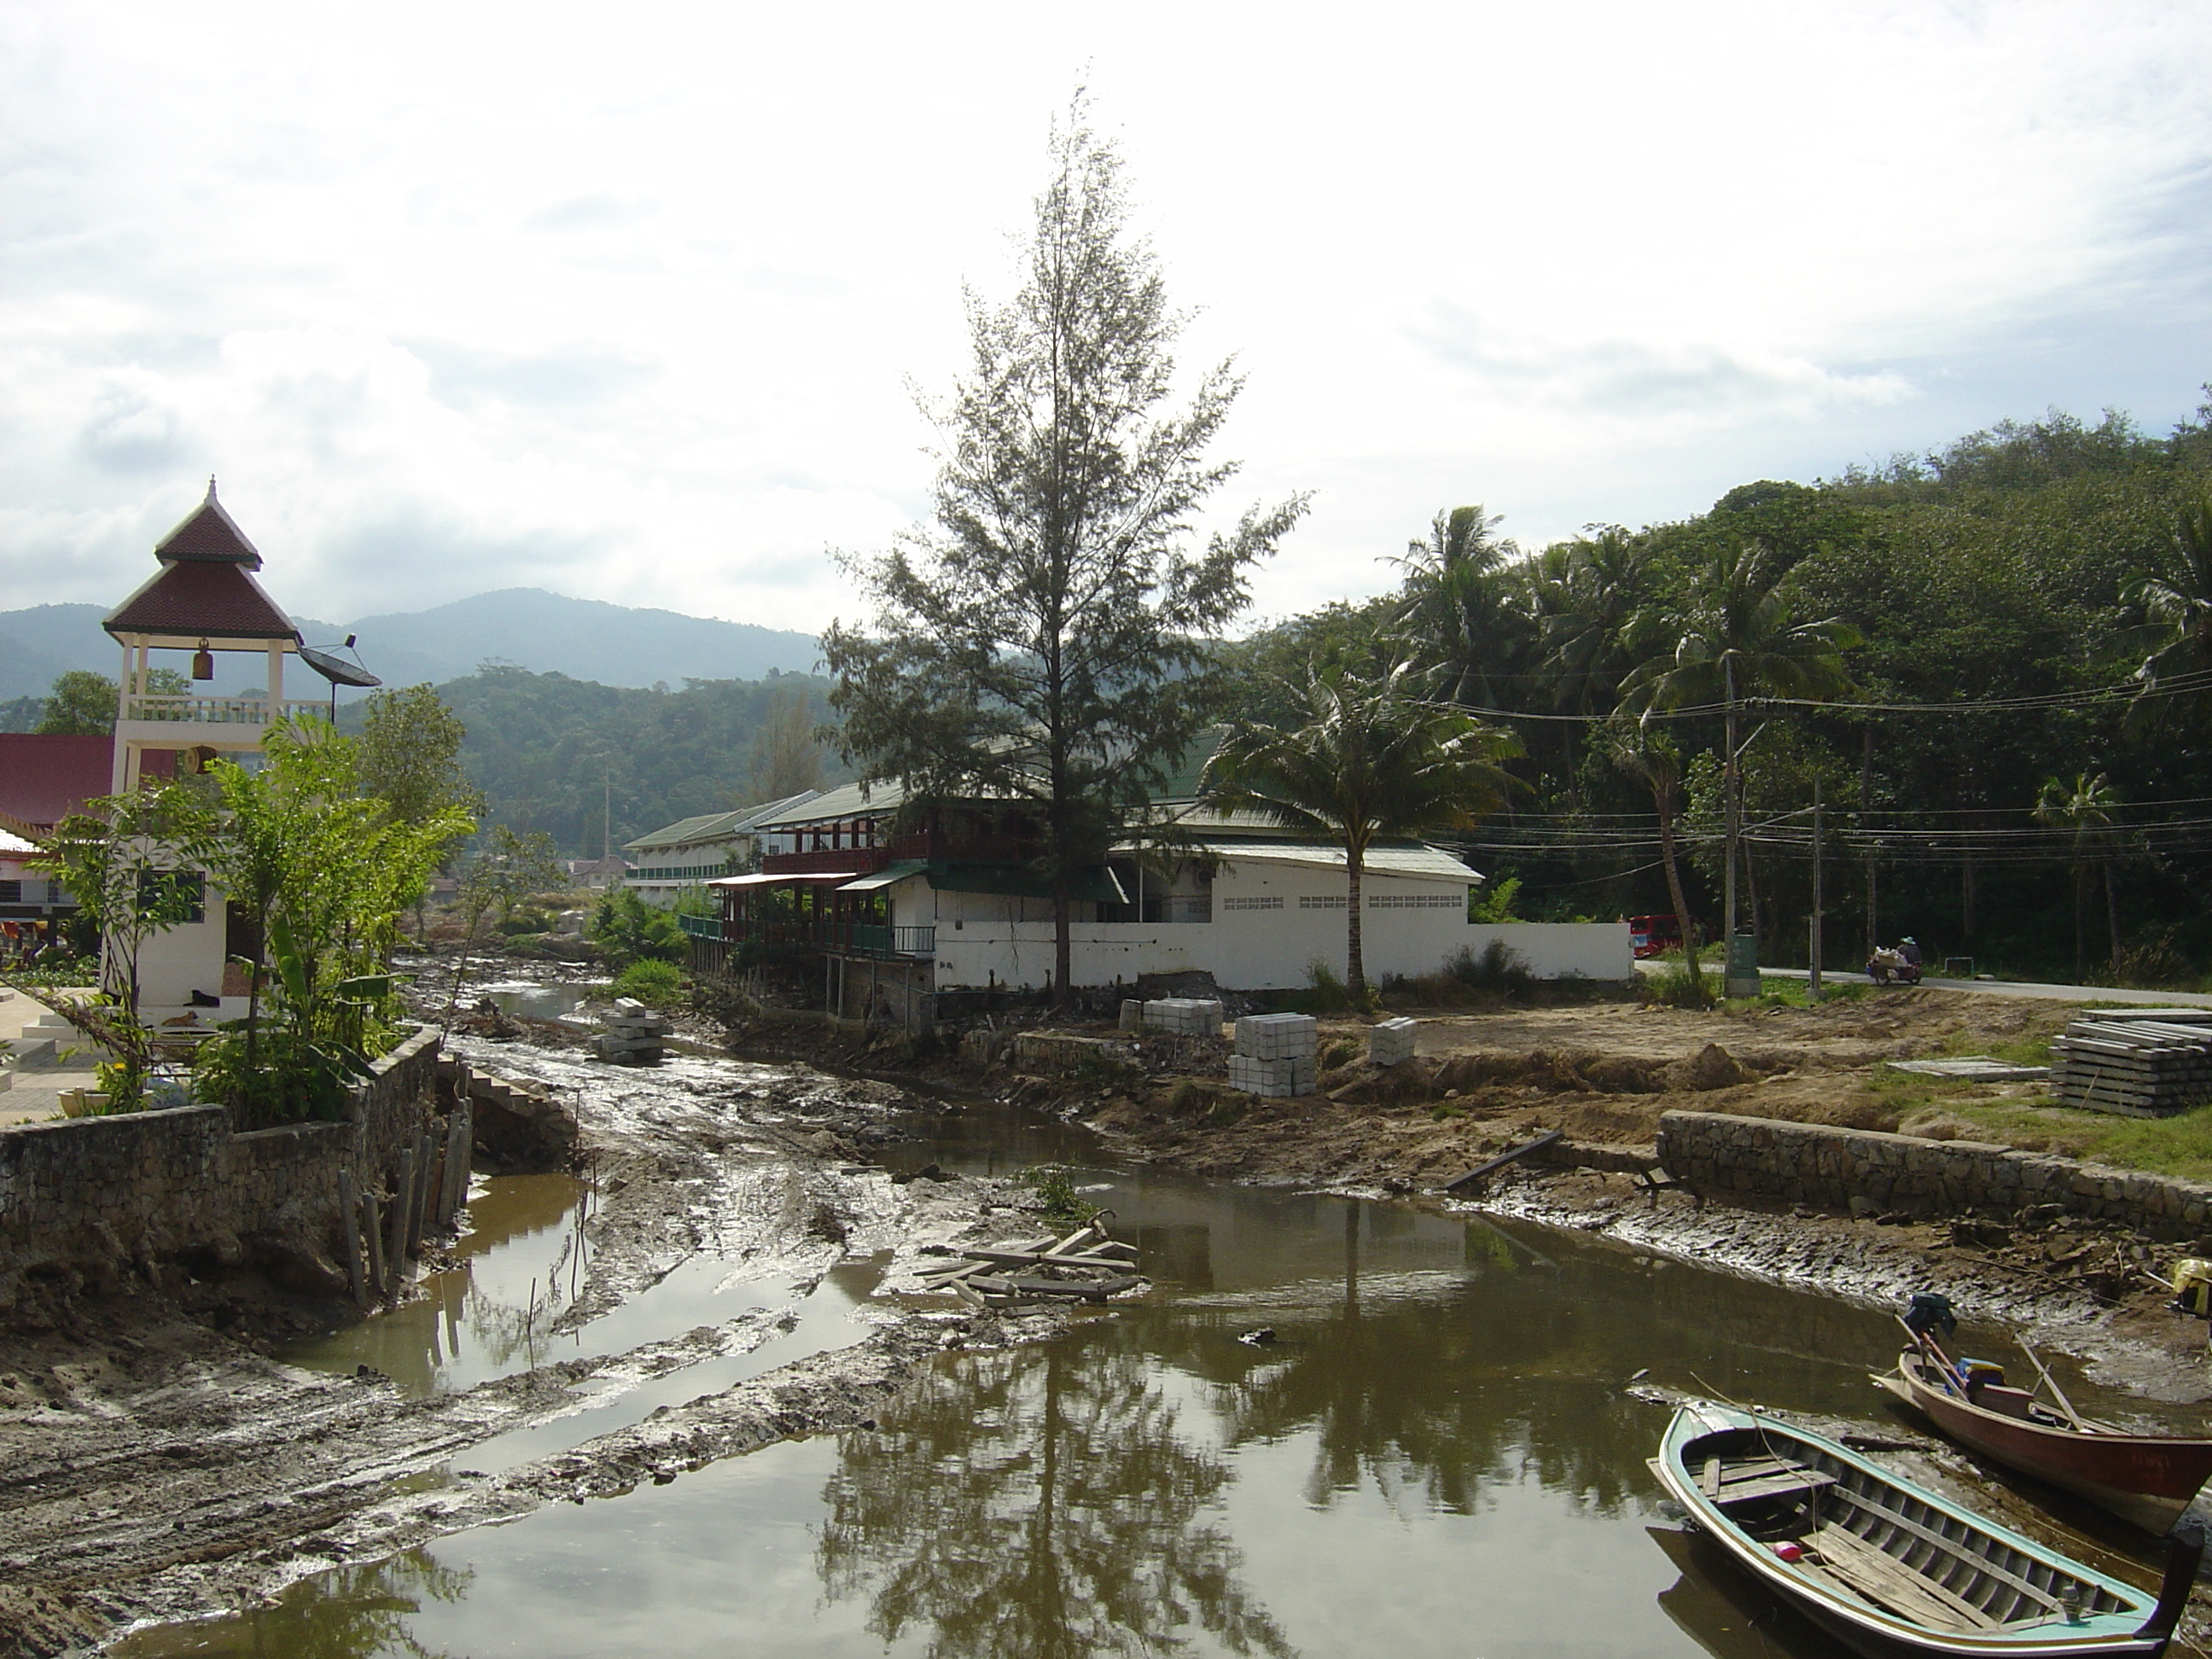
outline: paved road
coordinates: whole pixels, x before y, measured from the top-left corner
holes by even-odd
[[[1926,977],[1920,982],[1925,988],[2042,1000],[2072,1001],[2096,1001],[2134,1006],[2170,1006],[2212,1008],[2212,994],[2045,983]],[[1872,982],[1863,974],[1824,971],[1823,984],[1867,984]],[[1808,970],[1762,967],[1761,975],[1807,980]]]

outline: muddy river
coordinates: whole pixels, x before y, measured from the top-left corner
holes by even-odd
[[[208,1655],[368,1659],[368,1656],[1004,1656],[1137,1654],[1538,1656],[1827,1656],[1839,1652],[1680,1534],[1646,1466],[1667,1415],[1658,1389],[1721,1394],[1898,1433],[1865,1377],[1895,1348],[1887,1314],[1637,1254],[1601,1238],[1310,1194],[1247,1190],[1108,1167],[1072,1132],[988,1111],[935,1118],[892,1161],[988,1174],[1060,1158],[1140,1252],[1154,1294],[1038,1345],[945,1358],[881,1420],[844,1434],[790,1441],[619,1498],[549,1509],[296,1584],[276,1604],[234,1620],[142,1632],[114,1650],[134,1659]],[[470,1452],[471,1469],[531,1458],[811,1352],[858,1340],[878,1264],[852,1258],[815,1281],[744,1279],[721,1261],[696,1260],[601,1319],[563,1321],[586,1271],[583,1188],[562,1177],[487,1182],[461,1261],[406,1308],[289,1357],[307,1367],[381,1370],[407,1391],[455,1389],[557,1357],[615,1350],[750,1309],[789,1310],[764,1342]],[[2073,1510],[2052,1537],[2150,1583],[2154,1560],[2109,1553],[2125,1536]]]

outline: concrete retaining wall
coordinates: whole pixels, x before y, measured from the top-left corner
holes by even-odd
[[[186,1256],[267,1266],[295,1288],[323,1294],[344,1294],[338,1176],[348,1170],[366,1191],[387,1186],[400,1151],[429,1128],[438,1110],[439,1033],[425,1030],[376,1062],[373,1078],[350,1091],[347,1119],[232,1133],[225,1109],[210,1105],[18,1126],[0,1131],[0,1308],[14,1304],[27,1273],[76,1272],[96,1282],[110,1281],[126,1266]]]
[[[2114,1220],[2161,1240],[2192,1239],[2212,1232],[2212,1185],[1973,1142],[1949,1141],[1710,1113],[1670,1111],[1662,1115],[1656,1151],[1668,1171],[1712,1195],[1754,1194],[1835,1210],[1954,1216],[1977,1210],[2007,1215],[2029,1206],[2059,1205],[2068,1212]]]

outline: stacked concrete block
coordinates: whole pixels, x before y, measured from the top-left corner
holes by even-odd
[[[1140,1000],[1125,999],[1121,1001],[1118,1025],[1119,1030],[1132,1034],[1141,1034],[1144,1029],[1144,1013],[1145,1005]]]
[[[1230,1061],[1229,1079],[1231,1088],[1269,1097],[1291,1097],[1313,1093],[1316,1087],[1317,1024],[1311,1017],[1294,1014],[1248,1016],[1235,1023],[1235,1051]]]
[[[602,1060],[629,1065],[658,1065],[661,1061],[665,1040],[672,1029],[670,1021],[627,997],[617,1000],[610,1014],[604,1019],[602,1032],[593,1039],[593,1052]]]
[[[1370,1030],[1368,1060],[1376,1066],[1390,1066],[1413,1057],[1416,1021],[1400,1016],[1380,1023]]]
[[[1147,1030],[1176,1035],[1218,1037],[1224,1017],[1222,1004],[1217,1000],[1177,998],[1151,1000],[1143,1003],[1143,1023]]]
[[[1316,1061],[1310,1057],[1265,1060],[1232,1054],[1229,1061],[1229,1085],[1233,1089],[1266,1097],[1295,1097],[1316,1092]]]

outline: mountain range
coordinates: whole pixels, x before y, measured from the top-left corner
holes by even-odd
[[[389,685],[443,682],[471,675],[485,662],[501,663],[617,687],[679,686],[686,680],[758,679],[772,672],[809,673],[818,665],[816,638],[801,633],[562,596],[538,589],[520,588],[482,594],[421,611],[392,613],[337,623],[294,617],[307,644],[329,647],[356,635],[361,661]],[[108,606],[64,603],[0,612],[0,699],[41,695],[65,669],[88,669],[113,678],[119,667],[120,650],[99,625]],[[216,691],[240,691],[266,682],[258,659],[218,653]],[[287,671],[287,695],[313,695],[321,683],[296,663]]]

